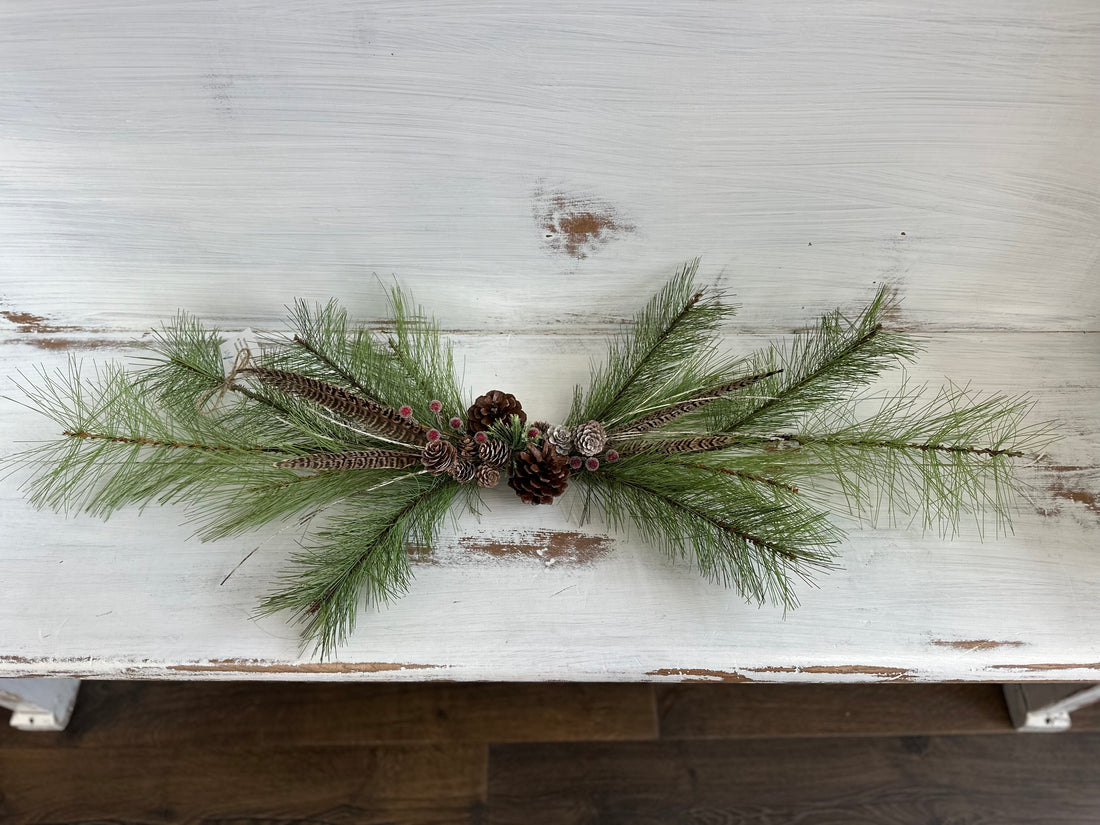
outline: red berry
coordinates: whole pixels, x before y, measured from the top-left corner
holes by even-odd
[[[408,405],[404,405],[399,408],[399,415],[404,418],[408,418],[412,416],[413,412],[412,407]]]
[[[432,400],[429,404],[429,408],[433,413],[437,413],[441,411],[443,404],[438,400]]]
[[[536,428],[532,427],[527,432],[527,437],[532,439],[538,436],[540,431]]]
[[[582,465],[582,461],[580,457],[575,456],[570,459],[570,467],[575,470],[580,469]]]
[[[587,470],[592,471],[596,470],[600,465],[599,459],[592,457],[585,462],[585,466]]]
[[[474,438],[477,443],[484,443],[488,438],[485,432],[482,431],[475,434]]]
[[[454,417],[450,419],[449,423],[452,428],[457,429],[461,428],[462,422],[459,417]]]
[[[615,450],[609,450],[606,454],[606,458],[608,462],[614,462],[620,459],[620,454]]]
[[[427,437],[430,441],[434,441],[438,440],[441,436],[441,434],[438,430],[433,428],[428,431]]]

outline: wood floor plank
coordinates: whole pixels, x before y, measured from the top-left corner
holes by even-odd
[[[948,734],[1013,732],[1000,685],[983,684],[787,685],[725,684],[656,685],[661,737],[673,739]]]
[[[90,752],[75,748],[0,749],[0,821],[6,823],[49,823],[56,825],[104,821],[151,825],[163,823],[278,823],[282,825],[400,825],[472,825],[483,820],[487,753],[485,745],[289,748],[273,747],[229,752],[190,747],[185,749],[109,748]]]
[[[964,822],[968,825],[1080,825],[1096,823],[1100,806],[1100,734],[1064,736],[978,736],[708,741],[663,741],[654,743],[505,745],[490,748],[488,812],[490,825],[689,825],[759,825],[796,822],[800,825],[926,825]]]
[[[0,746],[159,747],[200,744],[206,747],[333,746],[409,742],[478,742],[643,740],[657,737],[653,687],[645,684],[396,684],[208,682],[86,682],[82,684],[74,715],[66,731],[54,734],[0,729]]]

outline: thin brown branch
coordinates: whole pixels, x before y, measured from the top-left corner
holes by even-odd
[[[687,301],[682,309],[677,315],[660,334],[629,376],[621,385],[617,393],[592,417],[596,420],[603,420],[607,413],[623,396],[653,357],[656,352],[691,309],[705,294],[701,291],[696,293]]]
[[[297,344],[305,349],[312,355],[327,366],[346,382],[364,395],[373,400],[375,396],[353,376],[334,362],[330,358],[296,333],[292,340]]]
[[[819,367],[783,389],[782,395],[765,402],[739,420],[728,425],[724,430],[733,431],[744,426],[774,406],[782,402],[785,396],[797,391],[816,379],[835,364],[864,346],[876,337],[883,328],[881,322],[850,344]]]
[[[93,440],[103,440],[115,443],[122,443],[143,446],[177,449],[189,449],[205,451],[226,452],[238,452],[242,451],[261,452],[283,452],[279,449],[260,446],[238,447],[223,445],[209,445],[189,442],[167,441],[136,437],[113,436],[81,430],[66,430],[62,434],[69,437]]]

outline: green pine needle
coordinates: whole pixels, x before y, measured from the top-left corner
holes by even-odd
[[[574,426],[588,420],[598,420],[610,429],[625,422],[689,397],[719,383],[732,368],[728,363],[716,366],[713,351],[719,328],[734,314],[734,308],[724,305],[717,296],[697,287],[694,280],[699,264],[697,259],[681,269],[635,318],[628,331],[612,342],[606,363],[601,367],[594,366],[587,393],[577,389],[567,425]]]
[[[922,519],[924,526],[956,531],[964,515],[1008,529],[1015,496],[1014,463],[1053,439],[1052,424],[1030,424],[1031,401],[948,386],[937,392],[906,386],[881,396],[868,389],[883,373],[916,356],[915,342],[886,328],[895,299],[886,287],[851,318],[836,309],[787,345],[772,345],[742,360],[718,356],[718,336],[734,310],[695,282],[698,260],[683,267],[614,341],[586,391],[577,387],[567,425],[600,421],[621,457],[601,452],[598,468],[571,476],[584,495],[584,517],[599,508],[614,527],[633,530],[675,559],[689,559],[704,575],[756,601],[795,605],[796,583],[832,566],[842,531],[826,518],[830,511],[866,522]],[[293,518],[324,523],[261,608],[264,613],[290,610],[303,626],[303,641],[328,658],[347,640],[362,604],[377,605],[406,591],[411,575],[407,547],[432,545],[457,498],[464,511],[478,511],[479,489],[413,466],[405,469],[296,471],[275,466],[282,459],[309,454],[393,448],[384,422],[406,404],[420,423],[435,426],[464,411],[450,346],[435,323],[396,288],[389,295],[393,320],[381,330],[351,323],[340,305],[297,302],[290,309],[290,335],[265,337],[262,351],[250,353],[252,365],[326,382],[263,381],[245,369],[223,374],[220,333],[184,313],[156,333],[152,352],[133,371],[117,366],[37,372],[23,379],[24,404],[53,420],[63,435],[6,460],[15,468],[30,463],[29,496],[35,505],[105,517],[125,506],[182,504],[203,539],[216,539]],[[520,451],[527,443],[528,425],[514,416],[493,426],[490,435]],[[371,403],[372,420],[355,401],[347,392]]]
[[[264,600],[260,612],[268,614],[289,609],[303,626],[303,644],[312,644],[322,658],[329,658],[353,630],[361,604],[376,605],[405,593],[411,576],[408,552],[409,545],[433,546],[439,529],[460,487],[448,478],[443,480],[420,473],[410,473],[386,487],[385,495],[363,495],[349,502],[349,507],[316,536],[316,544],[292,558],[294,567],[284,575],[284,588]]]

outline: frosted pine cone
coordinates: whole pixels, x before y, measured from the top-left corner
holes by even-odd
[[[478,446],[478,456],[484,465],[497,468],[502,468],[506,466],[510,463],[512,451],[508,444],[496,439],[490,438]]]
[[[476,465],[471,461],[460,458],[449,468],[448,472],[455,481],[461,484],[470,482],[475,478],[476,470]]]
[[[554,447],[557,453],[563,455],[568,455],[572,452],[573,446],[573,433],[568,427],[561,425],[557,425],[550,428],[547,434],[547,439]]]
[[[573,433],[573,441],[576,452],[583,456],[589,457],[597,455],[603,451],[607,442],[607,435],[604,427],[599,421],[591,420],[576,427]]]
[[[507,420],[511,415],[517,415],[521,422],[526,422],[527,418],[519,401],[512,394],[497,390],[491,390],[490,392],[477,398],[467,412],[466,427],[472,433],[486,431],[497,421]]]
[[[559,454],[549,444],[540,449],[534,442],[529,442],[524,450],[515,454],[515,461],[508,483],[524,502],[532,504],[549,504],[566,489],[569,472],[568,460]]]
[[[489,488],[495,487],[499,483],[500,477],[500,472],[497,468],[484,464],[478,466],[475,475],[477,483],[480,487]]]
[[[428,472],[434,475],[440,475],[447,472],[458,460],[458,451],[449,441],[439,440],[429,441],[422,451],[421,456],[421,462]]]

